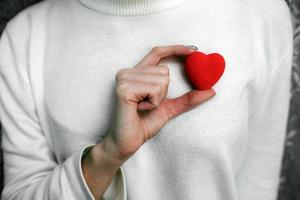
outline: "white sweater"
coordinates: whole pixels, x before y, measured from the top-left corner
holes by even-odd
[[[203,52],[208,53],[217,52],[222,54],[226,61],[225,73],[214,87],[216,96],[203,104],[178,116],[167,123],[154,138],[144,144],[120,169],[105,194],[105,199],[150,200],[270,200],[276,199],[289,105],[292,52],[292,25],[288,7],[283,0],[105,0],[47,0],[25,10],[9,22],[1,37],[0,46],[0,113],[2,125],[5,183],[2,200],[94,200],[83,177],[80,162],[83,150],[87,147],[101,141],[111,125],[115,100],[114,88],[116,71],[126,67],[132,67],[155,46],[176,44],[195,45]],[[171,57],[161,61],[170,67],[170,80],[168,98],[174,98],[192,89],[185,76],[181,60]]]

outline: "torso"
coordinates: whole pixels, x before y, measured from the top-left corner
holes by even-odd
[[[155,137],[143,145],[123,166],[126,175],[128,199],[132,200],[145,199],[209,199],[214,200],[227,198],[232,200],[236,198],[235,177],[239,175],[239,170],[242,165],[246,149],[247,139],[248,107],[251,91],[249,86],[253,80],[254,66],[263,66],[263,61],[257,53],[255,49],[249,48],[254,41],[251,31],[251,25],[245,25],[244,21],[248,14],[240,15],[244,11],[242,4],[235,0],[235,7],[229,4],[222,5],[214,10],[209,9],[217,0],[198,3],[189,0],[179,8],[168,10],[153,16],[123,17],[115,17],[107,16],[91,11],[75,2],[64,1],[61,6],[56,5],[49,19],[48,32],[52,37],[47,40],[48,44],[45,71],[44,93],[48,112],[48,122],[51,128],[51,135],[49,139],[58,161],[62,162],[74,152],[87,144],[101,141],[112,122],[113,112],[115,101],[114,85],[116,72],[122,68],[132,67],[155,46],[174,44],[192,44],[198,46],[199,50],[208,53],[218,52],[222,54],[226,61],[225,71],[219,82],[213,87],[216,92],[216,96],[203,104],[169,121],[159,132]],[[168,98],[174,98],[187,92],[192,89],[184,74],[182,61],[172,57],[161,61],[169,66],[170,72],[170,80]],[[82,9],[86,16],[76,19],[75,9]],[[180,10],[185,11],[182,15],[178,14]],[[216,12],[221,16],[215,17]]]

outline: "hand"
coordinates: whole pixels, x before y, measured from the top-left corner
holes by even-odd
[[[165,65],[157,65],[162,58],[170,56],[186,56],[195,50],[181,45],[173,45],[171,46],[155,47],[136,65],[131,68],[125,68],[118,71],[116,75],[116,88],[117,102],[115,116],[110,132],[107,136],[112,142],[117,156],[123,160],[127,159],[138,150],[141,145],[158,133],[159,130],[171,119],[182,113],[187,111],[202,103],[215,95],[214,90],[210,89],[204,91],[196,90],[192,90],[181,96],[173,99],[167,98],[168,88],[170,80],[169,75],[169,68]]]
[[[181,96],[176,98],[167,98],[168,86],[170,81],[168,66],[158,64],[161,59],[170,56],[185,56],[196,50],[180,45],[171,45],[173,46],[156,47],[151,50],[138,64],[131,68],[125,68],[118,71],[116,75],[116,89],[117,103],[113,122],[110,131],[102,141],[94,146],[82,161],[83,175],[95,199],[100,199],[111,182],[113,177],[122,164],[132,155],[148,140],[158,133],[158,132],[168,121],[182,113],[191,109],[209,99],[215,95],[214,90],[210,89],[202,91],[200,90],[192,90]]]

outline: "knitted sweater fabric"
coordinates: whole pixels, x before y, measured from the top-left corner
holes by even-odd
[[[224,74],[213,88],[216,92],[216,97],[170,120],[155,137],[148,141],[130,158],[121,166],[105,193],[103,199],[119,200],[249,200],[276,200],[289,106],[292,62],[293,30],[288,8],[283,0],[212,0],[208,1],[190,0],[46,0],[24,10],[8,23],[0,41],[0,119],[3,126],[2,135],[5,183],[2,200],[94,200],[82,173],[81,160],[84,149],[103,140],[112,123],[116,101],[115,88],[115,74],[119,69],[132,67],[154,47],[174,44],[195,45],[204,53],[219,53],[224,56],[226,63]],[[170,83],[167,98],[175,98],[189,91],[193,88],[184,74],[182,61],[174,57],[167,57],[160,62],[169,66]]]

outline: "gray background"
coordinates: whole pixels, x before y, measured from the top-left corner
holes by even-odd
[[[292,95],[290,107],[289,121],[287,127],[287,133],[284,157],[283,159],[282,168],[281,182],[279,192],[278,200],[300,200],[300,0],[286,0],[290,8],[293,17],[294,27],[294,54],[292,80],[292,87],[291,89]],[[7,21],[14,16],[20,11],[26,7],[31,5],[40,0],[0,0],[0,35],[4,28]],[[3,184],[3,174],[1,162],[0,163],[0,192]],[[2,157],[0,153],[0,162]]]
[[[288,5],[289,4],[293,18],[294,24],[294,52],[292,78],[292,87],[291,89],[292,95],[290,107],[289,120],[287,127],[287,133],[284,158],[282,165],[282,171],[281,186],[279,192],[279,200],[300,200],[300,0],[287,0]]]

